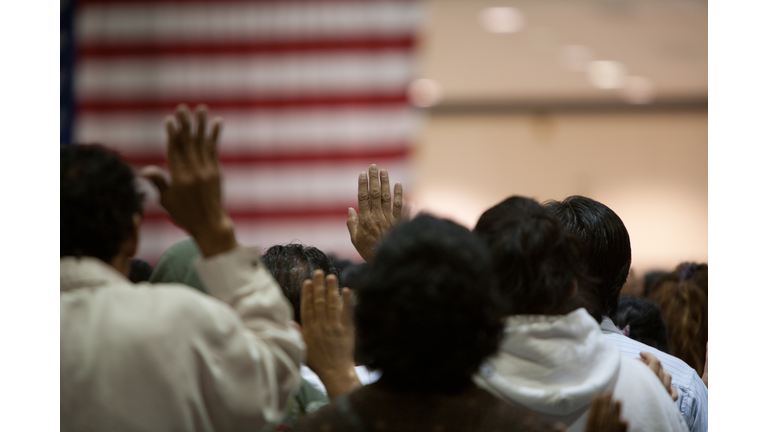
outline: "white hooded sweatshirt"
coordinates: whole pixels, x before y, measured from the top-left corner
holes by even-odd
[[[603,336],[597,323],[583,308],[566,315],[553,316],[543,315],[515,315],[507,318],[504,338],[500,346],[498,354],[484,363],[474,378],[476,384],[503,399],[516,402],[541,413],[549,420],[566,424],[569,432],[580,432],[585,430],[592,396],[612,390],[614,399],[622,402],[621,417],[628,422],[630,432],[663,432],[667,431],[684,432],[688,430],[676,406],[655,374],[641,361],[625,356]]]

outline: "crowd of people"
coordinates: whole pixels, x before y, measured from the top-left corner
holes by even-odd
[[[157,187],[163,208],[191,236],[168,249],[154,268],[135,258],[144,197],[136,189],[134,172],[117,154],[97,145],[61,146],[61,429],[67,431],[571,431],[708,431],[706,264],[685,263],[669,273],[657,274],[640,295],[626,296],[631,263],[630,236],[618,215],[601,203],[580,195],[542,203],[515,195],[485,211],[471,231],[451,221],[423,213],[411,218],[404,213],[403,188],[374,164],[358,176],[357,212],[350,207],[347,222],[351,242],[365,262],[338,261],[315,247],[299,244],[274,245],[265,250],[238,244],[233,223],[223,204],[217,146],[222,120],[208,121],[207,108],[181,105],[166,120],[168,170],[148,166],[140,173]]]

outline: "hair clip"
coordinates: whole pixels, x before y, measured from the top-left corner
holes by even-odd
[[[684,267],[681,273],[679,280],[681,283],[688,279],[692,279],[696,277],[696,273],[697,263],[687,262]]]

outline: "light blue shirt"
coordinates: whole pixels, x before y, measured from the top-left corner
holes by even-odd
[[[604,317],[600,327],[603,335],[623,353],[639,358],[639,352],[649,352],[658,358],[664,369],[672,376],[672,383],[678,390],[679,398],[676,403],[682,416],[691,432],[708,432],[708,389],[698,375],[696,371],[683,361],[666,353],[625,336],[608,317]]]

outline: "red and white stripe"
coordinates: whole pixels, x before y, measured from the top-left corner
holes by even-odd
[[[268,247],[273,244],[300,241],[343,256],[356,256],[345,229],[347,207],[356,207],[356,179],[360,172],[375,161],[408,190],[409,174],[406,158],[421,121],[418,113],[408,106],[404,91],[415,72],[413,50],[421,13],[418,2],[405,0],[279,1],[202,1],[180,0],[134,1],[80,0],[76,23],[79,48],[76,75],[77,114],[75,132],[77,142],[99,142],[117,150],[135,167],[164,163],[165,141],[163,119],[180,103],[207,103],[213,116],[223,116],[225,123],[220,143],[226,204],[235,221],[240,242]],[[170,245],[186,236],[157,205],[155,191],[144,182],[140,182],[148,197],[138,256],[154,263]]]

